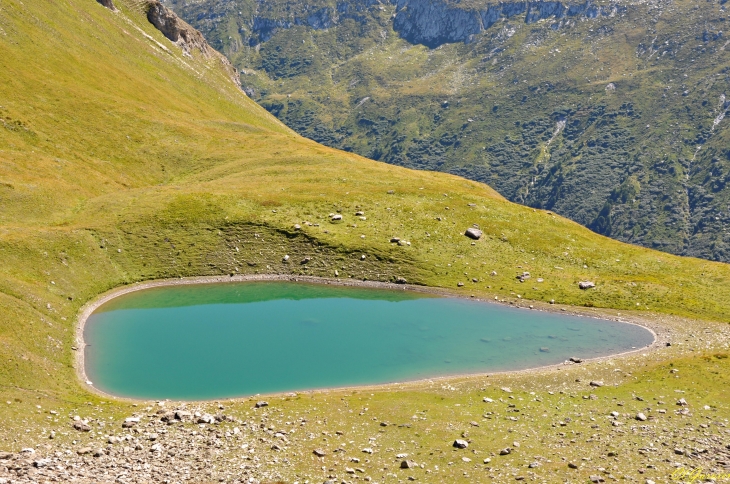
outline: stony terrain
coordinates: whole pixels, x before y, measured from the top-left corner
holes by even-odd
[[[514,2],[425,0],[372,1],[366,0],[295,2],[240,0],[166,0],[167,4],[203,32],[239,68],[242,84],[251,97],[297,132],[324,144],[401,166],[449,172],[487,183],[511,201],[554,211],[607,236],[663,251],[730,262],[730,247],[727,176],[730,171],[727,119],[728,106],[727,12],[724,1],[656,0]]]

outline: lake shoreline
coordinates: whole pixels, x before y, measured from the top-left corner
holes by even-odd
[[[103,397],[122,401],[143,402],[151,399],[122,396],[107,393],[95,387],[86,374],[84,330],[87,320],[100,306],[117,297],[134,292],[156,287],[237,282],[294,282],[405,291],[462,299],[538,311],[542,311],[611,321],[638,326],[647,330],[652,334],[653,340],[651,344],[640,348],[605,356],[583,359],[583,364],[651,352],[665,346],[668,341],[666,337],[669,328],[656,321],[629,316],[606,314],[613,309],[585,308],[563,305],[555,305],[542,302],[521,300],[504,302],[459,294],[455,291],[443,288],[373,281],[364,281],[349,279],[338,279],[278,274],[256,275],[206,276],[145,281],[118,287],[99,295],[81,308],[76,322],[74,367],[81,384],[86,390]],[[535,374],[549,372],[575,365],[563,362],[524,369],[474,373],[464,373],[396,382],[348,386],[326,387],[264,394],[268,397],[278,397],[305,393],[362,390],[389,390],[406,386],[419,386],[448,380],[506,375]],[[187,402],[202,402],[218,400],[247,400],[253,398],[250,394],[206,400],[179,400]]]

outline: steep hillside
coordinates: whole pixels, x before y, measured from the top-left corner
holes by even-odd
[[[166,0],[173,8],[205,33],[240,69],[243,85],[252,98],[302,135],[322,143],[396,165],[449,172],[487,183],[511,201],[554,211],[606,236],[672,253],[730,262],[728,174],[730,170],[729,131],[723,118],[730,104],[726,98],[730,67],[726,50],[727,12],[723,1],[674,1],[522,2],[404,0],[388,3],[365,0],[298,2],[239,0]]]
[[[154,1],[8,0],[0,5],[0,349],[0,479],[16,482],[236,482],[280,478],[290,482],[350,476],[343,446],[375,447],[357,467],[383,481],[402,442],[417,442],[411,451],[443,482],[463,482],[463,474],[508,443],[494,440],[524,435],[522,450],[503,457],[498,468],[479,466],[482,473],[523,473],[525,455],[548,455],[562,439],[544,412],[570,407],[574,431],[597,434],[593,422],[574,413],[604,412],[607,401],[626,402],[625,412],[647,411],[632,395],[674,395],[673,390],[686,391],[694,413],[675,414],[662,438],[671,450],[687,440],[708,414],[720,421],[730,415],[727,399],[727,325],[715,322],[730,320],[730,268],[725,264],[670,255],[608,239],[555,214],[510,203],[486,185],[448,174],[408,170],[324,147],[295,134],[250,99],[230,77],[229,66],[203,43],[203,39]],[[509,304],[561,309],[619,318],[645,318],[672,347],[620,360],[623,371],[600,361],[540,374],[481,377],[376,388],[267,397],[272,407],[254,412],[250,399],[169,405],[230,416],[211,425],[179,421],[149,402],[134,402],[98,395],[76,378],[74,329],[81,306],[109,289],[149,279],[266,274],[391,281],[398,279]],[[640,432],[610,434],[612,425],[602,419],[602,439],[626,456],[626,469],[649,465],[656,475],[671,470],[665,461],[654,464],[629,449],[653,436],[655,422]],[[531,401],[520,418],[477,427],[486,388],[497,401],[500,386],[513,386],[512,397]],[[569,447],[563,451],[579,469],[567,468],[565,462],[542,461],[539,476],[577,476],[585,481],[594,471],[580,457],[600,459],[607,446]],[[474,461],[462,460],[450,467],[451,442],[468,432]],[[463,231],[476,225],[485,232],[478,241],[465,237]],[[313,456],[314,440],[329,452],[325,461]],[[135,413],[144,421],[133,429],[121,422]],[[688,466],[694,458],[689,452],[673,458]],[[597,287],[581,291],[578,281],[593,280]],[[681,370],[681,381],[668,373],[670,363]],[[372,412],[349,413],[349,402]],[[588,387],[590,380],[605,380],[606,388]],[[409,424],[383,426],[378,417]],[[716,427],[705,431],[715,447]],[[425,467],[405,475],[427,477]],[[517,279],[527,270],[535,279]],[[390,243],[393,236],[411,244]]]

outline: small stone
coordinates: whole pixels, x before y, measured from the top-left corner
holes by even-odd
[[[463,287],[464,285],[464,283],[462,282],[458,282],[457,285],[459,287]]]
[[[464,235],[470,238],[475,240],[479,240],[482,237],[483,233],[481,230],[474,228],[469,228],[465,231]]]
[[[491,462],[491,458],[485,458],[483,461],[484,464],[487,464]]]
[[[101,457],[105,454],[104,453],[103,449],[97,449],[93,452],[93,456],[96,457]]]
[[[568,360],[574,363],[581,363],[584,361],[580,358],[574,357],[572,357]]]
[[[492,403],[493,401],[493,399],[486,397],[484,397],[483,400],[483,402],[488,403]]]
[[[397,237],[392,237],[390,240],[391,243],[396,243],[400,242],[401,239]]]
[[[256,408],[260,408],[265,407],[269,405],[268,402],[264,401],[263,401],[256,402],[255,407]]]
[[[334,221],[338,221],[342,220],[342,215],[340,214],[334,214],[331,216],[331,220]]]
[[[371,448],[365,448],[361,450],[364,453],[373,454],[373,449]]]
[[[410,460],[403,460],[400,465],[401,470],[402,469],[411,469],[416,467],[417,465],[414,461]]]
[[[568,467],[572,469],[578,469],[578,465],[577,465],[574,463],[570,462],[569,464],[568,462]]]
[[[501,390],[507,393],[512,393],[512,390],[508,387],[501,387]]]
[[[408,281],[404,278],[402,277],[398,277],[395,279],[395,283],[398,284],[406,284],[407,282]]]
[[[150,447],[150,452],[160,452],[162,451],[162,447],[161,444],[157,443]]]
[[[583,290],[589,289],[595,287],[595,283],[591,281],[582,281],[578,283],[579,288]]]
[[[51,459],[45,458],[46,459],[41,459],[34,461],[33,462],[33,466],[37,468],[41,468],[45,467],[51,463]]]
[[[300,230],[301,228],[302,227],[298,224],[295,224],[293,228],[295,229],[293,230]]]
[[[462,461],[465,462],[471,462],[471,459],[467,457],[462,457]]]
[[[511,454],[511,449],[509,448],[505,448],[499,451],[499,455],[503,455],[502,456]]]
[[[315,449],[312,453],[318,457],[324,457],[326,454],[323,450],[319,449]]]
[[[636,415],[636,420],[642,421],[646,421],[647,420],[647,416],[643,413],[642,414],[641,412]]]
[[[283,262],[289,262],[287,261],[291,258],[290,257],[289,255],[285,255],[283,258]]]
[[[688,404],[687,402],[683,397],[676,402],[676,405],[681,406],[687,406]]]
[[[93,450],[89,447],[84,447],[77,450],[77,452],[78,455],[83,455],[90,454],[92,451]]]
[[[364,260],[366,259],[366,255],[364,253],[362,256],[361,254],[360,260]]]
[[[463,449],[467,448],[469,444],[468,443],[466,440],[458,439],[456,439],[453,444],[453,447],[461,449]]]
[[[589,384],[590,386],[595,387],[600,387],[604,386],[604,382],[602,381],[590,381]]]
[[[539,462],[535,461],[528,465],[529,468],[536,468],[540,466]]]

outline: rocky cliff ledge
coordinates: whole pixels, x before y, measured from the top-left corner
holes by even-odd
[[[205,39],[203,34],[178,17],[174,12],[166,7],[158,0],[147,0],[147,19],[153,25],[167,38],[181,48],[185,54],[191,55],[194,50],[199,52],[204,58],[219,61],[231,80],[240,87],[240,80],[235,69],[227,58],[211,47]]]
[[[404,39],[415,44],[422,44],[432,48],[446,43],[469,42],[474,35],[489,28],[501,19],[524,15],[524,21],[529,24],[548,18],[562,19],[568,17],[595,18],[601,16],[611,16],[626,9],[615,4],[600,7],[591,4],[590,0],[580,4],[564,4],[558,1],[516,2],[508,2],[489,5],[480,10],[459,8],[458,4],[450,4],[444,1],[424,0],[396,0],[396,13],[393,25],[394,30]]]
[[[462,6],[447,0],[390,0],[395,6],[395,14],[393,18],[393,29],[404,39],[414,44],[421,44],[434,48],[446,43],[469,42],[477,34],[488,29],[502,19],[524,15],[524,21],[529,24],[552,17],[558,21],[567,18],[593,18],[613,15],[625,11],[626,7],[615,4],[600,6],[594,5],[588,0],[583,3],[568,4],[557,1],[519,1],[488,4],[481,9]],[[337,3],[336,8],[326,7],[310,10],[305,7],[306,12],[286,19],[255,16],[252,20],[249,42],[251,46],[268,41],[279,29],[288,29],[297,25],[305,25],[317,30],[326,29],[337,25],[345,19],[353,19],[362,23],[366,22],[366,10],[382,5],[376,0],[344,0]]]

